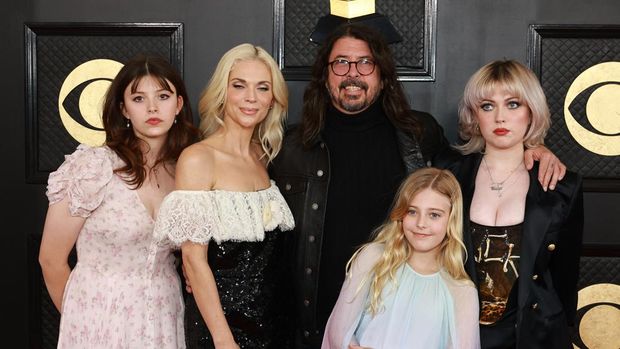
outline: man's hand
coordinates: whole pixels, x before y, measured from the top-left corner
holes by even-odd
[[[526,169],[530,170],[533,166],[535,160],[540,162],[537,178],[546,192],[547,188],[554,190],[557,183],[559,181],[563,178],[566,172],[566,166],[548,149],[544,146],[539,146],[525,150],[524,161]]]

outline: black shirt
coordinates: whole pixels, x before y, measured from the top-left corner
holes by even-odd
[[[345,276],[345,265],[355,250],[370,239],[372,231],[385,220],[398,187],[406,172],[400,153],[394,128],[383,111],[380,102],[376,102],[366,110],[356,115],[343,114],[331,106],[328,108],[325,127],[322,134],[330,155],[330,177],[320,264],[318,294],[318,328],[323,330],[337,298]]]

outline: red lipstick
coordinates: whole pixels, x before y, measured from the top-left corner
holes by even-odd
[[[509,130],[504,128],[497,128],[495,129],[494,129],[493,133],[497,135],[501,136],[505,135],[509,133]]]

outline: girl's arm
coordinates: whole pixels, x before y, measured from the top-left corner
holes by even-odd
[[[235,341],[231,331],[228,325],[220,302],[219,295],[214,277],[208,262],[207,256],[208,246],[187,241],[182,246],[182,257],[186,275],[191,285],[194,297],[203,318],[213,338],[214,343],[217,348],[239,348]]]
[[[453,348],[476,349],[480,348],[479,312],[479,306],[478,293],[474,285],[455,287],[453,294],[455,305],[455,322],[457,346],[452,345]]]
[[[68,257],[77,239],[86,219],[82,217],[70,215],[68,198],[66,197],[60,201],[49,206],[45,222],[39,254],[39,259],[45,283],[51,298],[57,309],[61,312],[63,298],[65,287],[71,271],[68,262]]]
[[[347,274],[337,301],[327,323],[321,349],[339,349],[358,348],[359,344],[354,336],[354,332],[360,319],[365,304],[369,289],[370,281],[370,272],[374,265],[381,255],[384,246],[374,243],[362,247],[362,249],[358,254],[356,259],[352,262],[350,270]]]

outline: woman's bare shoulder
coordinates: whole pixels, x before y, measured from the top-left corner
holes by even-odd
[[[212,186],[214,175],[214,170],[215,160],[214,149],[202,141],[190,146],[183,150],[177,162],[175,174],[175,189],[202,190],[209,190]]]

